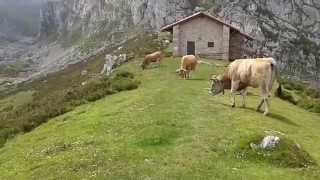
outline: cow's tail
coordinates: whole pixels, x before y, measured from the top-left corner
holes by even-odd
[[[212,64],[208,62],[200,60],[198,60],[198,64],[206,64],[210,66],[212,66]]]
[[[196,55],[195,56],[197,60],[197,63],[200,64],[206,64],[210,66],[212,66],[212,64],[208,62],[201,60],[200,59],[200,55],[198,54]]]
[[[277,66],[277,64],[275,60],[274,59],[271,63],[271,67],[272,73],[271,81],[269,85],[269,90],[271,93],[272,87],[272,86],[275,80],[278,84],[277,93],[278,95],[282,94],[282,85],[280,79],[280,75],[279,70]]]

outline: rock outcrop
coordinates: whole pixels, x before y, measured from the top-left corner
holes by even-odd
[[[58,38],[64,37],[68,34],[77,34],[86,37],[97,35],[101,35],[101,33],[106,33],[108,39],[114,40],[122,34],[127,34],[134,29],[139,31],[144,30],[148,30],[152,31],[158,29],[165,24],[174,21],[179,18],[191,13],[194,7],[188,0],[177,0],[175,1],[169,0],[90,0],[49,0],[42,6],[41,36],[46,37],[54,35]]]
[[[320,20],[320,1],[312,0],[280,0],[276,1],[272,0],[217,0],[210,11],[224,18],[229,22],[235,25],[256,37],[256,43],[254,49],[257,49],[275,57],[280,65],[283,73],[294,78],[300,78],[308,80],[320,82]]]

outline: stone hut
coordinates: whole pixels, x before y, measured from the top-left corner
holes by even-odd
[[[216,59],[231,60],[242,58],[244,55],[244,50],[245,44],[249,41],[254,40],[251,36],[240,31],[240,30],[233,26],[224,22],[221,20],[206,13],[199,12],[174,23],[166,26],[161,29],[162,32],[171,32],[173,39],[172,38],[173,46],[173,56],[182,56],[192,54]]]

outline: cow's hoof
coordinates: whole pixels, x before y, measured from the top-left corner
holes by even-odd
[[[234,104],[230,107],[235,108],[237,106]]]

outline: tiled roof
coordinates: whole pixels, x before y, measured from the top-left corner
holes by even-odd
[[[197,17],[202,17],[200,16],[208,17],[210,19],[223,24],[238,32],[242,35],[246,37],[248,39],[253,40],[254,38],[248,34],[241,32],[241,30],[215,17],[203,12],[199,12],[192,15],[178,21],[171,24],[167,25],[162,28],[161,27],[161,31],[168,31],[172,29],[175,26],[179,24],[184,23]]]

